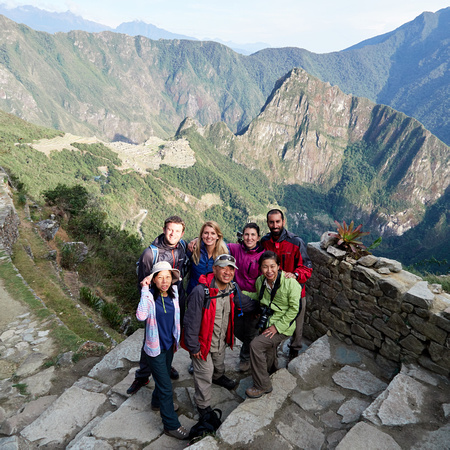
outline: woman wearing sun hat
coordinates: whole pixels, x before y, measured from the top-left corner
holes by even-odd
[[[141,359],[145,358],[146,362],[151,369],[155,384],[155,388],[152,395],[151,408],[155,411],[160,411],[165,434],[180,439],[188,439],[188,431],[180,424],[173,401],[172,383],[170,377],[170,371],[174,353],[178,348],[180,336],[180,312],[177,288],[175,284],[179,279],[180,273],[177,269],[173,269],[169,262],[163,261],[154,265],[150,275],[143,279],[141,283],[141,298],[136,313],[137,320],[146,322],[145,341],[143,346]]]

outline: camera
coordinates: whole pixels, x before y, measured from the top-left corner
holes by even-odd
[[[237,242],[240,244],[244,243],[243,242],[243,233],[239,231],[236,234],[237,238]]]
[[[273,313],[272,309],[268,306],[264,306],[262,309],[258,322],[255,328],[258,329],[262,331],[267,327],[267,323],[269,319],[269,318]]]

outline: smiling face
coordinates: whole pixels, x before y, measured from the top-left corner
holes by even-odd
[[[163,228],[164,238],[167,244],[171,247],[175,247],[181,239],[184,233],[183,226],[182,224],[176,223],[169,223]]]
[[[267,220],[267,224],[273,237],[279,237],[281,234],[285,225],[285,221],[279,213],[274,213],[270,215],[269,215]]]
[[[265,259],[261,264],[260,268],[261,272],[266,279],[270,284],[274,283],[277,277],[280,266],[281,265],[278,265],[275,259]]]
[[[220,238],[219,237],[214,228],[209,226],[205,226],[201,236],[201,238],[206,247],[213,248],[218,240]]]
[[[221,267],[217,265],[213,266],[213,271],[216,281],[217,287],[221,290],[225,288],[233,279],[235,274],[235,268],[231,266]]]
[[[245,245],[248,249],[252,249],[256,246],[259,239],[259,236],[256,229],[252,228],[246,228],[243,233],[243,241]]]
[[[159,272],[153,277],[153,279],[154,283],[158,289],[161,293],[162,294],[166,293],[170,287],[172,282],[172,273],[168,270],[163,270]]]

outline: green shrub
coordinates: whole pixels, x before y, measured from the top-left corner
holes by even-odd
[[[65,269],[69,270],[73,270],[76,266],[77,262],[77,254],[76,249],[72,246],[64,245],[61,250],[61,266]]]
[[[92,308],[97,311],[100,311],[104,302],[101,298],[93,294],[89,288],[87,287],[81,287],[80,292],[80,300],[87,304]]]
[[[64,184],[58,184],[55,189],[48,190],[43,192],[44,197],[50,205],[56,205],[73,215],[77,215],[80,211],[84,209],[88,202],[89,194],[87,190],[82,185],[77,185],[70,187]]]
[[[111,327],[115,329],[119,329],[122,323],[123,319],[119,306],[115,303],[111,303],[105,302],[101,309],[101,313],[104,318],[108,321]]]

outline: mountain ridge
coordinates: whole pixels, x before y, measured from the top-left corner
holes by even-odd
[[[356,169],[367,172],[363,175],[351,175],[359,183],[350,189],[359,189],[359,193],[349,192],[349,200],[368,215],[376,215],[372,220],[372,227],[376,222],[385,235],[399,235],[420,222],[427,206],[432,205],[441,197],[450,183],[450,162],[449,147],[439,140],[414,119],[383,105],[378,105],[366,99],[344,94],[338,87],[322,82],[301,69],[294,69],[280,80],[259,114],[242,134],[236,135],[219,124],[206,127],[199,132],[212,142],[219,151],[251,169],[261,170],[273,182],[281,182],[288,185],[313,185],[325,192],[345,191],[344,177],[348,178],[349,158],[361,160]],[[182,130],[194,125],[188,122],[177,132],[182,135]],[[401,206],[386,208],[386,204],[393,202]],[[388,216],[395,210],[395,224]],[[292,210],[302,210],[300,206]]]
[[[7,111],[15,111],[24,118],[46,126],[60,126],[50,115],[63,119],[60,127],[76,134],[92,132],[110,140],[120,137],[141,143],[151,132],[160,137],[167,137],[175,132],[180,122],[187,116],[195,117],[203,126],[223,119],[234,132],[243,129],[259,112],[278,79],[295,67],[302,67],[310,74],[339,87],[344,92],[389,105],[417,119],[441,139],[450,143],[450,117],[446,112],[450,109],[450,83],[445,61],[449,60],[450,7],[438,13],[423,15],[393,32],[381,45],[367,45],[363,48],[318,55],[298,48],[264,49],[249,56],[239,55],[228,48],[213,42],[176,40],[153,41],[142,37],[133,38],[108,31],[96,35],[78,31],[53,35],[43,35],[6,19],[1,20],[4,31],[1,38],[3,77],[10,77],[10,83],[1,83],[0,107]],[[41,88],[26,85],[31,81],[28,69],[14,63],[18,58],[39,61],[47,70],[46,79],[53,79],[51,92],[58,85],[60,89],[52,95]],[[7,101],[8,97],[18,96],[17,90],[39,109],[45,101],[47,112],[32,116],[20,102]],[[120,101],[121,96],[128,98],[126,103]],[[80,64],[84,66],[82,71],[77,69]],[[63,77],[62,83],[54,79]]]
[[[59,32],[68,32],[76,30],[91,32],[111,31],[136,36],[141,35],[150,39],[156,40],[161,39],[175,39],[198,40],[200,39],[182,34],[169,31],[139,20],[121,23],[115,28],[85,19],[81,16],[75,14],[69,11],[63,12],[53,12],[37,8],[31,5],[25,5],[12,8],[8,8],[7,5],[0,3],[0,14],[4,15],[12,20],[16,22],[25,24],[35,30],[48,32],[53,34]],[[260,43],[246,43],[240,44],[230,41],[226,42],[216,38],[201,39],[203,40],[209,40],[217,42],[227,46],[239,53],[248,55],[263,48],[270,47],[270,44]]]

